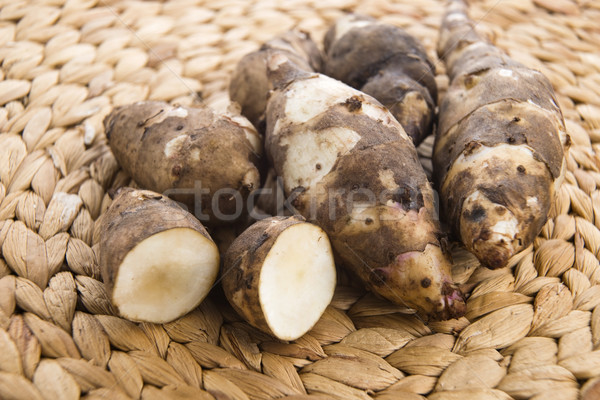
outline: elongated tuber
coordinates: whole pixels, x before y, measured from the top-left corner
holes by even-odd
[[[266,150],[278,175],[282,177],[285,193],[292,198],[298,212],[317,224],[327,233],[340,261],[365,282],[373,291],[395,303],[407,305],[433,318],[444,319],[463,315],[465,307],[463,296],[452,280],[449,263],[440,246],[440,231],[435,215],[433,191],[419,162],[414,145],[402,127],[382,104],[373,98],[329,77],[299,69],[285,57],[279,54],[269,59],[269,79],[275,89],[269,100],[267,108]]]
[[[322,57],[319,49],[308,33],[297,30],[291,30],[266,42],[257,50],[244,56],[240,61],[232,76],[229,88],[230,99],[240,104],[242,114],[248,118],[260,132],[264,132],[264,114],[270,89],[267,77],[267,59],[275,53],[282,53],[299,67],[308,71],[319,71],[322,67]]]
[[[217,247],[201,223],[192,215],[166,197],[151,191],[122,188],[101,220],[99,230],[99,260],[103,279],[109,292],[111,301],[122,317],[135,321],[143,321],[155,323],[165,323],[182,316],[196,307],[207,295],[216,279],[219,268],[219,255]]]
[[[325,73],[350,85],[372,96],[386,106],[400,123],[416,145],[431,133],[437,99],[437,89],[434,66],[428,58],[423,46],[413,37],[399,27],[382,23],[368,17],[350,14],[339,19],[327,32],[324,43],[325,51]]]
[[[330,243],[324,231],[316,225],[308,223],[300,216],[272,217],[255,223],[242,233],[231,245],[225,255],[222,271],[222,283],[225,294],[235,310],[254,326],[283,340],[294,340],[310,330],[318,320],[333,297],[336,281],[336,271]]]
[[[474,253],[483,264],[491,268],[505,267],[510,257],[531,244],[545,223],[555,194],[565,172],[564,148],[568,147],[569,138],[566,132],[563,118],[550,83],[542,74],[514,61],[480,37],[466,13],[466,7],[462,1],[452,1],[443,21],[438,50],[440,57],[445,61],[451,81],[450,87],[440,106],[439,121],[433,156],[434,178],[439,187],[442,209],[450,226],[468,249]]]
[[[261,185],[259,169],[262,151],[262,139],[247,119],[239,115],[230,114],[218,115],[206,107],[180,107],[161,102],[147,101],[116,108],[105,119],[106,134],[112,151],[121,166],[135,181],[142,188],[172,195],[171,197],[184,204],[203,222],[212,227],[224,222],[240,220],[246,210],[245,201],[250,193]]]

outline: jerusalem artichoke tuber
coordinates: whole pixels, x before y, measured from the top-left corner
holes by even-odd
[[[236,221],[245,215],[245,201],[250,193],[261,185],[259,169],[262,151],[262,138],[246,118],[239,115],[229,114],[218,115],[206,107],[190,107],[172,106],[163,102],[147,101],[116,108],[105,119],[106,134],[112,151],[121,166],[135,181],[140,187],[162,193],[169,193],[172,198],[184,204],[203,222],[212,227],[228,221]]]
[[[407,305],[434,318],[446,319],[463,315],[465,308],[463,295],[452,281],[449,263],[440,246],[440,230],[435,216],[433,191],[419,162],[414,145],[402,127],[386,109],[373,98],[329,77],[299,69],[283,55],[277,54],[269,59],[269,79],[275,89],[267,104],[266,149],[276,171],[282,178],[286,194],[296,196],[293,202],[299,213],[322,227],[329,237],[340,261],[347,266],[378,294],[396,303]]]
[[[476,255],[483,264],[491,268],[504,268],[512,255],[529,246],[545,224],[553,199],[565,172],[564,150],[569,141],[563,118],[550,83],[541,73],[516,62],[479,36],[467,15],[464,2],[453,0],[443,21],[438,49],[441,58],[445,61],[451,81],[450,87],[440,106],[439,121],[433,155],[434,178],[439,187],[442,208],[447,220],[466,247]]]
[[[319,49],[308,33],[297,30],[291,30],[264,43],[258,50],[248,54],[242,58],[232,76],[229,91],[231,100],[240,104],[242,114],[248,118],[260,132],[264,133],[264,114],[270,89],[267,77],[267,59],[275,53],[282,53],[299,67],[308,71],[319,71],[322,67],[322,57]]]
[[[437,99],[437,87],[435,79],[435,69],[421,44],[413,37],[399,27],[379,22],[371,18],[351,14],[341,18],[330,28],[325,37],[325,73],[350,85],[372,96],[386,106],[400,123],[416,145],[431,133]]]
[[[217,247],[200,222],[170,199],[152,191],[121,188],[107,211],[101,218],[99,229],[99,259],[103,280],[107,286],[111,301],[121,316],[130,320],[163,323],[174,320],[195,308],[207,295],[216,279],[219,267],[219,255]]]
[[[224,292],[235,310],[254,326],[283,340],[294,340],[306,333],[318,320],[332,299],[336,283],[336,271],[330,243],[324,231],[317,226],[309,223],[299,216],[273,217],[256,222],[235,239],[225,255],[221,274]]]

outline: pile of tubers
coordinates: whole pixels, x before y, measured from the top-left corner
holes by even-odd
[[[99,224],[98,237],[102,275],[115,308],[127,319],[160,323],[171,321],[192,310],[206,297],[220,275],[221,288],[234,309],[253,326],[282,340],[295,340],[313,327],[332,300],[336,284],[336,266],[344,267],[374,293],[431,321],[458,318],[466,314],[465,296],[452,279],[447,236],[437,216],[434,187],[440,191],[441,217],[452,234],[488,268],[505,268],[513,255],[530,245],[546,221],[555,194],[565,172],[564,154],[570,142],[550,82],[541,74],[514,61],[477,34],[461,0],[453,0],[443,20],[438,51],[452,81],[436,116],[438,96],[433,65],[422,46],[401,28],[352,14],[337,20],[324,37],[324,54],[306,32],[289,31],[265,43],[260,49],[242,58],[231,78],[230,97],[240,107],[221,115],[204,106],[185,107],[159,102],[143,102],[117,108],[105,118],[106,137],[118,162],[140,188],[120,188]],[[257,190],[273,184],[275,178],[285,197],[287,214],[258,219],[256,204],[272,204],[274,199]],[[433,184],[428,181],[415,148],[437,125],[433,157]],[[217,246],[211,237],[229,237]]]

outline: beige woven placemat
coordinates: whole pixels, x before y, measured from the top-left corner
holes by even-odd
[[[568,160],[569,171],[557,201],[557,214],[548,222],[532,248],[517,257],[509,268],[493,271],[479,267],[471,256],[456,248],[454,275],[470,294],[467,316],[458,320],[427,324],[366,293],[349,279],[341,279],[332,305],[311,333],[292,343],[278,342],[243,323],[216,291],[191,314],[166,325],[134,324],[115,316],[101,283],[93,243],[94,223],[110,202],[107,190],[129,183],[106,146],[101,120],[115,106],[149,98],[189,104],[201,97],[215,108],[227,107],[227,80],[238,59],[272,36],[296,25],[320,39],[328,25],[347,10],[368,14],[403,27],[423,41],[433,59],[443,2],[431,0],[255,0],[174,0],[168,1],[70,0],[0,0],[0,249],[0,399],[140,399],[198,398],[207,399],[335,398],[340,399],[559,399],[600,399],[600,150],[600,14],[598,0],[472,0],[471,13],[479,28],[514,58],[545,73],[554,84],[573,144]],[[447,84],[443,66],[437,63],[442,94]],[[420,148],[425,160],[431,146],[431,140]]]

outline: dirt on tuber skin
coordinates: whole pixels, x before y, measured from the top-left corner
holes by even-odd
[[[112,303],[122,317],[135,321],[143,321],[155,323],[165,323],[182,316],[197,306],[208,293],[216,279],[219,267],[219,255],[217,247],[201,223],[192,215],[168,198],[152,191],[123,188],[117,192],[111,205],[101,218],[98,229],[99,259],[101,273]]]
[[[562,114],[549,81],[539,72],[518,63],[478,35],[462,1],[452,0],[443,21],[438,46],[439,57],[444,60],[451,80],[449,90],[440,104],[439,119],[433,154],[434,180],[439,188],[442,213],[456,236],[488,268],[501,268],[506,266],[511,256],[529,246],[545,224],[556,192],[563,179],[566,165],[564,157],[569,141]]]
[[[432,133],[437,97],[437,89],[434,66],[428,58],[423,46],[413,37],[399,27],[382,23],[370,17],[349,14],[339,19],[327,32],[324,41],[325,54],[325,74],[340,80],[361,91],[374,97],[390,110],[416,145]]]
[[[237,207],[246,200],[249,194],[260,186],[260,172],[262,160],[262,138],[246,118],[232,113],[220,115],[205,107],[191,107],[173,106],[163,102],[147,101],[116,108],[104,120],[107,138],[111,149],[121,167],[131,176],[140,187],[162,193],[168,193],[170,197],[182,203],[204,223],[211,227],[237,222],[245,217],[246,206],[238,214]],[[235,192],[241,199],[230,194]]]
[[[269,80],[275,89],[268,102],[267,111],[266,151],[278,176],[282,176],[285,194],[298,194],[293,203],[299,213],[320,226],[328,234],[339,261],[359,277],[371,290],[395,303],[409,306],[430,319],[458,318],[465,313],[464,297],[452,280],[449,262],[440,245],[441,232],[435,214],[433,191],[420,164],[413,142],[389,111],[375,99],[327,76],[300,70],[283,55],[275,55],[269,59]]]
[[[321,52],[308,33],[300,30],[290,30],[266,42],[257,50],[244,56],[238,64],[232,76],[229,88],[229,93],[231,100],[237,102],[241,107],[241,113],[249,119],[259,132],[264,133],[265,123],[265,111],[269,94],[271,89],[267,77],[267,59],[277,53],[283,54],[300,68],[307,71],[321,71],[323,62]]]

